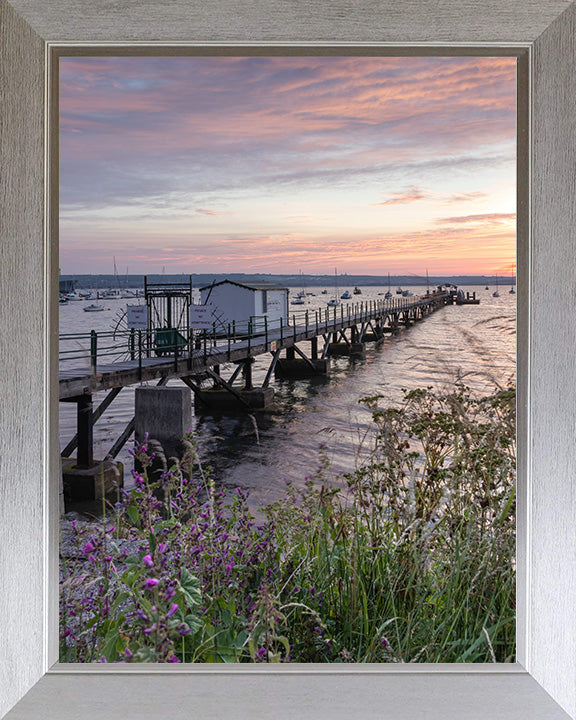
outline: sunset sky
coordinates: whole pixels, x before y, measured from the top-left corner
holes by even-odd
[[[335,269],[350,274],[510,274],[515,266],[516,59],[512,58],[197,57],[61,58],[60,63],[60,266],[63,274],[112,273],[114,257],[120,273],[212,273],[241,272],[331,274]]]

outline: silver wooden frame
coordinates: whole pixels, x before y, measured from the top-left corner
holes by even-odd
[[[0,0],[0,366],[3,375],[0,389],[0,715],[12,720],[46,719],[121,720],[160,718],[337,718],[444,719],[558,720],[576,715],[576,405],[570,391],[576,386],[574,301],[576,297],[576,4],[563,0],[403,0],[319,0],[309,3],[251,0],[172,0],[168,4],[157,0]],[[491,49],[515,48],[530,70],[529,125],[520,134],[530,146],[529,162],[519,164],[519,182],[526,184],[518,206],[519,316],[519,423],[518,664],[510,666],[287,666],[273,669],[205,666],[168,669],[161,666],[59,666],[57,662],[57,593],[58,475],[56,382],[57,306],[50,294],[57,281],[56,215],[53,189],[57,187],[57,163],[50,163],[50,109],[58,99],[47,84],[51,47],[66,45],[200,43],[331,46],[392,45],[400,52],[439,47]]]

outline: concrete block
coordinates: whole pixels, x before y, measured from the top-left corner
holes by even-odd
[[[74,458],[62,458],[62,477],[64,501],[67,506],[71,503],[95,500],[104,496],[114,493],[123,486],[123,464],[119,462],[109,459],[98,461],[90,468],[78,468]]]
[[[192,425],[192,400],[190,388],[185,387],[138,387],[135,391],[135,438],[137,442],[143,442],[147,432],[149,438],[157,441],[162,447],[167,458],[173,457],[180,458],[183,453],[182,439],[190,429]]]
[[[274,373],[276,378],[295,379],[302,379],[322,375],[329,375],[330,371],[330,364],[328,359],[319,359],[311,360],[314,370],[303,358],[288,359],[280,358],[275,366]]]
[[[248,408],[238,400],[236,396],[224,389],[218,387],[211,389],[202,391],[195,393],[195,413],[200,414],[204,412],[227,413],[245,412]],[[250,390],[237,389],[237,392],[248,405],[250,409],[259,410],[266,410],[271,408],[273,404],[274,392],[273,388],[254,388]]]

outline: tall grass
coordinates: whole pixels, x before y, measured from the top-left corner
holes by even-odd
[[[374,443],[361,465],[335,490],[326,461],[304,488],[288,487],[285,497],[265,509],[266,522],[256,526],[248,511],[244,494],[237,492],[232,500],[214,488],[210,473],[200,467],[192,438],[183,461],[151,478],[152,457],[145,444],[136,451],[144,472],[136,477],[137,487],[117,505],[116,529],[105,538],[78,528],[79,558],[64,565],[61,614],[62,659],[78,661],[263,662],[511,662],[515,655],[515,391],[511,388],[485,398],[474,398],[466,387],[458,384],[452,393],[436,394],[430,388],[406,392],[400,408],[381,408],[381,397],[364,398],[375,423]],[[137,549],[129,556],[123,555],[110,535],[125,536]],[[92,577],[92,592],[77,592],[78,579]]]

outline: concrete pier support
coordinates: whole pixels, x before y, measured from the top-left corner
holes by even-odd
[[[213,412],[221,414],[240,412],[245,412],[251,410],[266,410],[272,408],[275,391],[271,388],[236,389],[235,395],[222,387],[195,392],[195,413]]]
[[[61,458],[63,491],[65,509],[69,509],[70,505],[77,502],[92,501],[114,493],[123,486],[123,463],[108,459],[97,461],[89,468],[79,466],[75,458]]]
[[[342,342],[330,343],[328,350],[328,356],[341,356],[360,357],[364,357],[365,353],[365,342],[352,342],[348,343]]]
[[[150,439],[156,439],[162,447],[167,458],[174,457],[180,458],[183,452],[182,439],[192,426],[192,402],[190,390],[186,387],[137,387],[135,393],[135,438],[137,442],[142,442],[147,432]]]
[[[285,358],[277,361],[274,371],[275,377],[281,379],[302,379],[322,375],[327,376],[330,372],[330,364],[328,359],[322,359],[318,358],[310,360],[310,363],[301,358],[295,358],[291,359]]]

